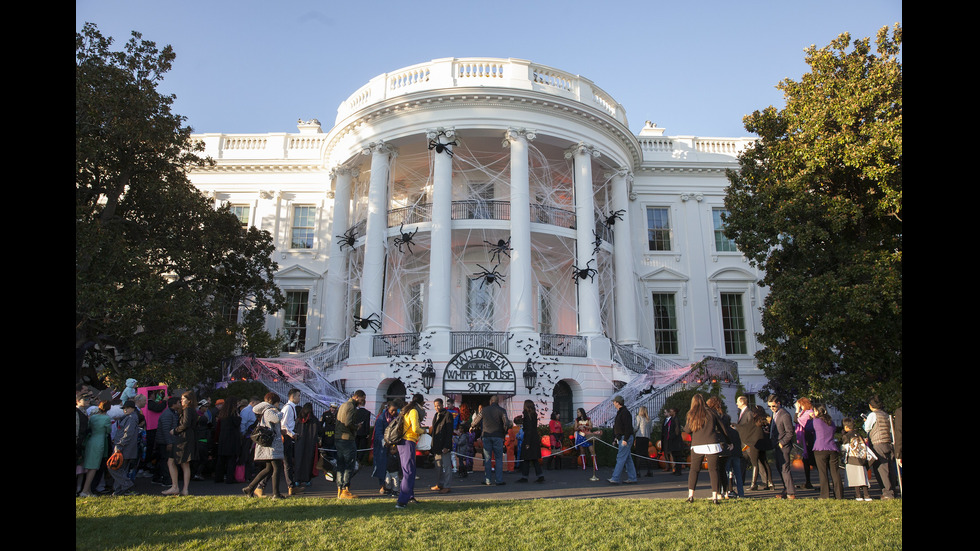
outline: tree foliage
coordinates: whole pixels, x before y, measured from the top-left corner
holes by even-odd
[[[799,82],[787,79],[778,84],[786,99],[785,109],[766,108],[744,118],[745,128],[760,137],[740,158],[740,171],[728,171],[726,232],[753,263],[766,271],[761,285],[769,288],[762,312],[763,333],[759,337],[763,347],[756,357],[770,381],[770,389],[786,397],[806,396],[827,402],[850,414],[866,409],[870,394],[877,393],[892,407],[900,403],[902,384],[902,94],[901,27],[897,23],[890,34],[887,26],[878,31],[875,52],[867,38],[852,41],[845,32],[825,48],[808,47],[805,58],[811,69]]]
[[[90,22],[76,36],[76,379],[84,366],[101,371],[114,384],[133,376],[143,383],[165,382],[185,387],[216,378],[219,362],[240,348],[265,355],[276,342],[264,329],[265,312],[278,310],[284,298],[272,279],[278,267],[270,258],[275,247],[268,232],[243,227],[228,208],[218,209],[190,184],[185,171],[211,162],[200,156],[201,146],[194,144],[184,118],[171,111],[174,96],[161,94],[157,88],[176,57],[170,45],[160,50],[135,31],[123,51],[112,51],[112,39],[104,37]],[[244,309],[240,322],[225,313],[235,306]]]

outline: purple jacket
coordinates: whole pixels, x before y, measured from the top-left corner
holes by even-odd
[[[815,439],[813,447],[813,451],[840,451],[837,443],[834,437],[834,433],[836,428],[832,421],[829,425],[821,419],[815,417],[810,421],[815,433]]]

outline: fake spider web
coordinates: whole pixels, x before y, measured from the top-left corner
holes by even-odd
[[[454,229],[452,240],[452,272],[450,289],[440,290],[450,294],[452,331],[507,331],[509,315],[510,263],[509,252],[510,150],[489,139],[461,140],[452,149],[453,180],[452,189]],[[388,193],[389,211],[383,312],[360,312],[359,286],[363,272],[363,246],[347,249],[346,275],[348,335],[356,334],[355,317],[377,317],[383,334],[423,333],[425,325],[425,306],[428,290],[430,235],[426,224],[431,218],[434,154],[448,154],[423,149],[417,153],[401,153],[391,161]],[[574,275],[576,268],[591,267],[598,294],[601,331],[615,341],[615,292],[628,292],[635,304],[643,304],[639,284],[629,289],[616,289],[612,263],[612,245],[606,237],[591,244],[589,258],[577,258],[575,234],[542,226],[531,234],[532,280],[528,288],[533,302],[534,329],[539,332],[575,336],[578,332],[577,286]],[[575,226],[573,163],[560,149],[528,143],[531,222],[571,229]],[[617,226],[611,206],[611,177],[601,158],[593,166],[593,200],[597,231],[611,228],[614,238],[631,239],[624,222]],[[368,207],[369,171],[362,171],[352,184],[352,227],[358,237],[363,236]],[[539,371],[539,387],[531,393],[550,396],[558,376],[556,372]],[[637,315],[638,335],[650,332],[645,315]],[[596,365],[612,392],[615,383]],[[557,364],[557,358],[539,357],[541,364]],[[542,398],[539,407],[549,411],[551,403]],[[424,350],[412,361],[427,356]]]

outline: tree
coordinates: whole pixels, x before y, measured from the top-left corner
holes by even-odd
[[[275,340],[264,329],[265,312],[279,310],[284,299],[272,276],[279,267],[271,260],[274,246],[269,232],[244,227],[228,208],[218,209],[188,182],[186,170],[212,162],[200,156],[201,145],[193,143],[184,117],[171,112],[174,96],[162,94],[156,89],[176,57],[170,45],[161,50],[134,31],[123,52],[110,50],[113,40],[104,36],[89,22],[76,35],[76,379],[84,367],[100,371],[103,377],[117,384],[130,376],[147,383],[165,382],[186,387],[217,378],[219,361],[240,350],[266,355],[275,351]],[[233,314],[243,308],[241,321]]]
[[[847,413],[865,411],[871,394],[878,393],[892,408],[900,403],[902,387],[902,96],[901,27],[896,23],[890,37],[888,26],[878,31],[876,54],[866,38],[853,41],[845,32],[825,48],[808,47],[805,58],[811,69],[799,82],[787,79],[778,84],[786,99],[785,109],[766,108],[744,118],[745,128],[760,138],[740,156],[740,170],[728,172],[726,232],[754,265],[766,270],[761,285],[769,289],[763,307],[758,362],[770,381],[770,389],[788,398],[805,396],[824,401]]]

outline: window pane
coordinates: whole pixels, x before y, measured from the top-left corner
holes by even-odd
[[[648,234],[648,239],[649,249],[657,251],[667,251],[671,250],[669,216],[668,209],[664,207],[649,207],[647,210]]]
[[[247,227],[249,225],[250,213],[250,205],[230,205],[230,212],[236,216],[241,223],[243,227]]]
[[[724,234],[724,223],[722,220],[722,214],[727,214],[727,210],[723,209],[713,209],[715,248],[717,252],[733,252],[737,251],[734,241],[728,238]]]
[[[309,249],[313,247],[313,238],[315,222],[315,206],[295,206],[294,210],[291,245],[291,248],[302,248]]]
[[[539,285],[538,331],[540,333],[554,333],[553,329],[551,309],[551,287],[544,285]]]
[[[470,330],[477,331],[493,331],[493,320],[494,306],[492,294],[491,284],[486,283],[482,278],[477,279],[468,279],[467,322]]]
[[[726,354],[747,354],[746,331],[741,293],[721,293],[722,319]]]
[[[679,354],[676,312],[674,295],[666,293],[653,293],[654,319],[654,335],[657,354]]]
[[[284,331],[286,335],[286,343],[283,351],[290,352],[304,352],[305,346],[307,323],[308,291],[287,291],[284,320]]]

